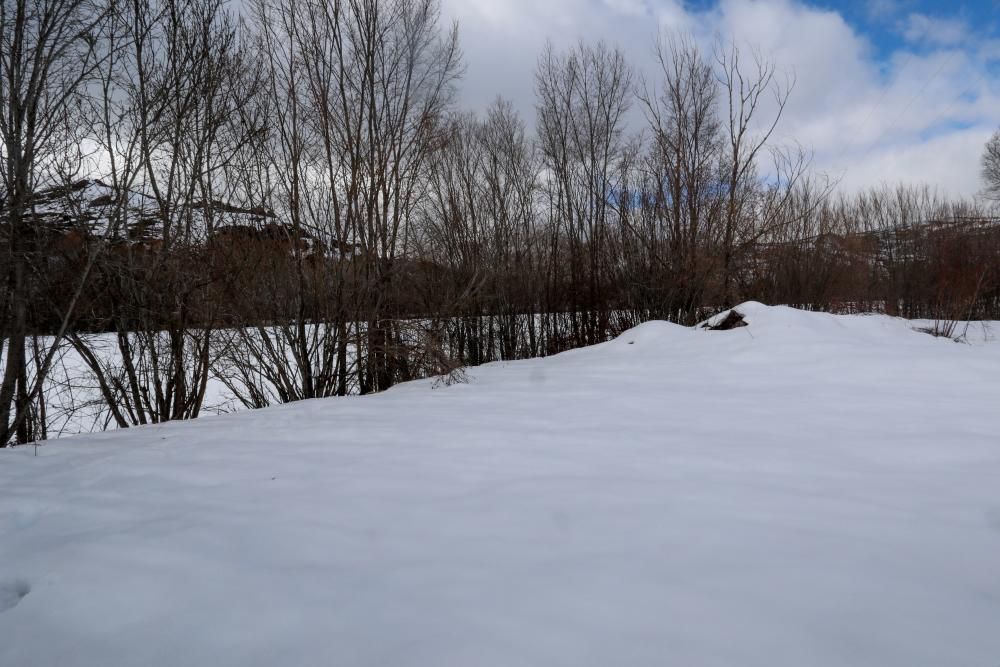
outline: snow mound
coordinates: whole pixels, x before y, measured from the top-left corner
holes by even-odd
[[[255,412],[77,438],[0,453],[0,607],[0,665],[179,665],[780,665],[918,666],[995,664],[1000,653],[1000,412],[1000,344],[961,345],[913,331],[914,322],[879,316],[835,316],[746,303],[736,307],[749,326],[717,333],[651,321],[603,345],[542,359],[472,368],[470,383],[432,390],[427,380],[368,397],[311,401]]]

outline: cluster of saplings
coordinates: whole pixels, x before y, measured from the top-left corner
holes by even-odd
[[[499,100],[482,116],[460,112],[456,98],[463,68],[456,26],[444,25],[437,0],[253,0],[228,8],[223,0],[2,0],[0,48],[3,156],[2,332],[6,342],[0,388],[0,445],[46,437],[52,367],[67,355],[78,360],[112,427],[198,417],[210,380],[221,381],[247,406],[383,390],[398,382],[493,360],[534,357],[604,340],[652,317],[692,324],[712,311],[749,299],[834,310],[859,309],[942,319],[1000,317],[1000,233],[987,210],[971,202],[948,202],[915,187],[834,198],[830,182],[810,172],[808,152],[772,140],[795,82],[762,57],[725,44],[706,51],[684,37],[660,37],[656,71],[640,79],[617,48],[598,43],[540,53],[535,78],[537,120],[530,129],[509,103]],[[41,204],[37,193],[96,176],[109,191],[97,209],[66,197],[54,224],[51,197]]]

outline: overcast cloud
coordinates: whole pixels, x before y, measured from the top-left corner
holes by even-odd
[[[756,46],[797,82],[779,133],[786,141],[795,140],[814,151],[816,167],[840,179],[842,188],[850,190],[879,183],[910,182],[931,183],[947,193],[969,195],[979,190],[979,159],[983,144],[1000,123],[1000,40],[991,36],[992,26],[973,26],[959,13],[932,16],[914,10],[914,3],[903,0],[875,0],[867,5],[868,24],[854,26],[843,13],[793,0],[725,0],[699,10],[674,0],[443,0],[446,15],[459,21],[467,70],[462,86],[465,107],[483,110],[498,94],[512,100],[530,124],[534,118],[533,72],[536,60],[548,38],[558,47],[567,47],[579,39],[603,40],[621,47],[639,72],[653,76],[652,47],[658,29],[688,33],[707,44],[719,38]],[[873,26],[893,39],[891,49],[871,34]]]

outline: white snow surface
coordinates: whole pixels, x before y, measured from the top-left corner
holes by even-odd
[[[380,395],[312,401],[265,410],[76,438],[0,452],[0,666],[38,665],[394,665],[969,666],[1000,666],[1000,345],[986,327],[962,344],[916,332],[911,322],[882,316],[834,316],[750,303],[739,306],[750,326],[718,333],[652,321],[608,343],[550,358],[472,368],[470,384],[432,388],[432,381],[411,382]]]

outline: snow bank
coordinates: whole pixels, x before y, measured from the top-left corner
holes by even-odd
[[[988,330],[965,345],[915,332],[911,322],[880,316],[832,316],[748,303],[738,307],[750,326],[714,332],[652,321],[606,344],[543,359],[474,368],[470,384],[433,389],[431,380],[411,383],[377,396],[314,401],[231,416],[68,439],[41,447],[0,452],[0,665],[846,665],[1000,665],[1000,348]]]

